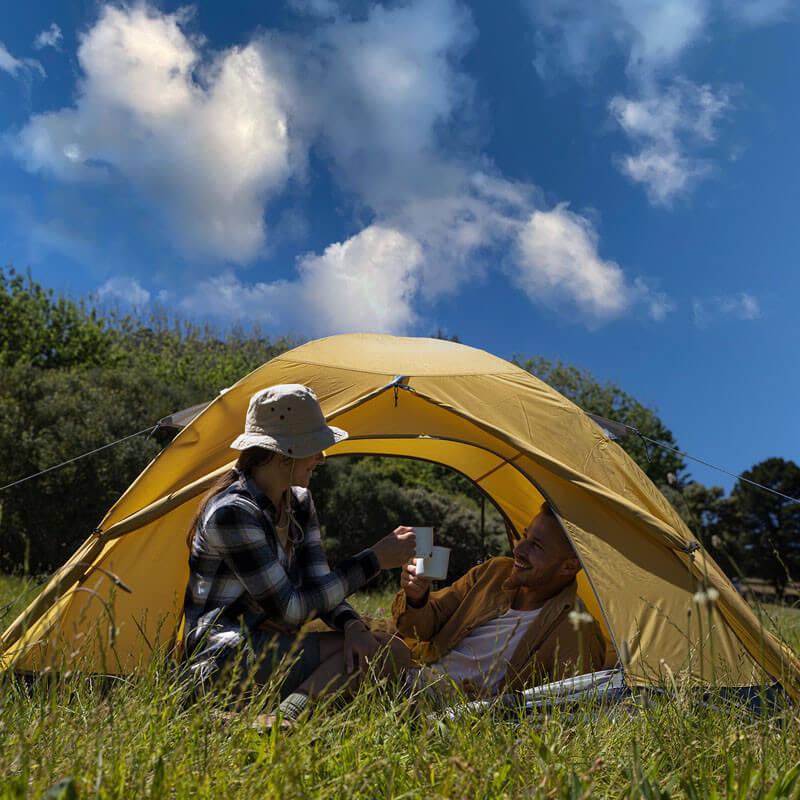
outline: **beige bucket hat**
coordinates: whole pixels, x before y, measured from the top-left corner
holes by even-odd
[[[230,448],[241,450],[257,446],[273,450],[294,458],[304,458],[319,452],[348,437],[348,433],[340,428],[328,426],[316,396],[310,388],[301,384],[279,384],[259,391],[251,397],[247,412],[244,432],[231,443]]]

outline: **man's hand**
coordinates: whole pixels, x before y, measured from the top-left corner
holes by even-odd
[[[414,605],[421,606],[427,597],[432,583],[431,579],[416,575],[416,565],[412,562],[403,565],[400,580],[400,584],[408,599]]]
[[[413,526],[398,526],[393,532],[377,542],[372,548],[378,560],[381,569],[387,569],[401,566],[414,556],[416,545],[416,537]]]
[[[348,674],[352,673],[359,669],[363,669],[380,648],[380,643],[370,631],[364,622],[360,620],[352,620],[346,624],[344,634],[344,653],[345,669]]]

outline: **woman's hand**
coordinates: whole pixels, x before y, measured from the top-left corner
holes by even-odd
[[[408,562],[414,556],[416,545],[416,537],[413,526],[398,526],[392,533],[377,542],[372,548],[378,560],[381,569],[399,567]]]
[[[412,605],[421,606],[425,600],[431,587],[431,579],[416,575],[416,565],[412,562],[403,565],[400,580],[400,585]]]
[[[380,648],[380,643],[362,620],[353,620],[346,625],[344,633],[344,653],[345,669],[348,674],[352,673],[359,669],[364,667]]]

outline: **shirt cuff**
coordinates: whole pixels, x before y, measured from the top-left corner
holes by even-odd
[[[353,620],[361,620],[360,616],[352,608],[343,608],[335,613],[335,615],[332,621],[333,623],[332,627],[342,632],[344,632],[346,625]]]
[[[417,602],[413,601],[408,595],[404,593],[405,597],[406,607],[414,609],[420,609],[425,607],[428,603],[430,596],[430,589],[428,589],[425,594],[421,601]]]
[[[366,624],[358,615],[354,613],[353,615],[349,615],[343,622],[341,628],[345,634],[351,622],[357,622],[363,625],[368,628]]]

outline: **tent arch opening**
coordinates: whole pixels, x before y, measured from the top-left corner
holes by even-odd
[[[406,457],[433,462],[462,474],[484,494],[499,511],[506,522],[509,541],[519,538],[545,499],[553,509],[568,539],[578,555],[582,568],[578,582],[580,599],[586,609],[598,622],[606,642],[606,661],[615,664],[619,656],[619,648],[601,599],[578,547],[564,522],[559,505],[520,463],[525,455],[489,425],[480,425],[454,408],[437,403],[417,388],[413,379],[403,376],[404,383],[392,382],[347,408],[331,413],[329,419],[350,432],[349,438],[330,449],[330,456],[353,454]],[[513,500],[508,499],[508,489],[514,489]],[[505,497],[497,490],[502,486],[505,490]],[[408,414],[408,404],[415,410]],[[361,424],[354,418],[358,413]]]
[[[496,499],[481,486],[479,481],[447,461],[407,453],[406,449],[412,447],[411,443],[420,441],[445,442],[466,447],[475,447],[469,443],[448,438],[426,435],[400,435],[390,441],[386,436],[349,436],[348,446],[336,445],[336,453],[330,452],[328,458],[339,458],[351,456],[361,456],[399,458],[435,464],[444,467],[461,476],[477,489],[496,510],[505,523],[509,548],[522,537],[522,533],[511,521],[508,515]],[[588,572],[567,526],[556,508],[530,477],[521,473],[528,482],[539,506],[545,501],[549,503],[566,537],[578,556],[582,568],[577,578],[579,598],[584,607],[598,623],[606,643],[605,666],[610,667],[619,663],[619,649],[603,609],[603,604]],[[476,448],[495,456],[504,464],[513,465],[514,459],[504,459],[484,446]],[[392,440],[402,443],[395,452],[391,446]],[[370,448],[358,447],[358,443],[373,444]]]

